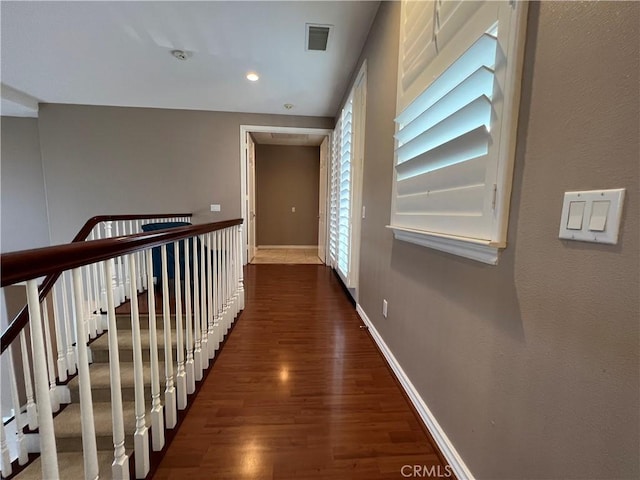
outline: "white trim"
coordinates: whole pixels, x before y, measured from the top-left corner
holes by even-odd
[[[290,127],[259,125],[240,125],[240,155],[241,185],[240,192],[241,214],[245,227],[243,230],[244,234],[242,240],[242,256],[244,265],[248,264],[247,255],[247,251],[249,228],[246,207],[246,203],[248,194],[247,189],[247,166],[246,143],[246,137],[247,133],[256,132],[279,133],[290,133],[314,135],[325,135],[329,136],[331,141],[332,129],[297,127]]]
[[[432,436],[443,455],[449,463],[457,478],[461,480],[473,480],[474,477],[428,407],[377,330],[359,303],[355,309],[363,321],[368,328],[371,335],[415,408]]]
[[[415,230],[390,225],[386,227],[393,230],[395,239],[434,249],[492,265],[497,265],[499,258],[500,248],[487,241],[462,237],[458,237]]]
[[[319,245],[315,244],[317,245],[261,245],[257,246],[257,249],[317,249]]]
[[[501,157],[499,160],[496,175],[496,182],[497,188],[495,201],[494,220],[492,228],[492,238],[506,246],[509,218],[510,204],[513,181],[517,139],[517,130],[520,113],[520,104],[527,26],[529,3],[520,1],[513,5],[514,10],[509,27],[510,31],[508,42],[510,60],[507,64],[506,75],[507,82],[503,100],[501,127],[500,146]]]

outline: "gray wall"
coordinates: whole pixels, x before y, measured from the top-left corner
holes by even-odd
[[[40,149],[37,118],[2,117],[0,121],[1,139],[1,196],[0,200],[1,210],[1,251],[5,252],[47,246],[50,242],[43,169]]]
[[[320,152],[319,147],[264,145],[256,145],[256,205],[257,245],[318,245],[319,168]],[[296,209],[295,213],[291,211],[292,207]]]
[[[240,190],[240,124],[331,128],[334,120],[327,118],[135,108],[80,106],[45,104],[40,107],[39,121],[42,155],[47,186],[52,243],[68,242],[88,218],[99,214],[176,212],[194,212],[194,222],[218,221],[241,217]],[[216,213],[209,212],[211,203],[220,203],[223,211]]]
[[[474,475],[480,479],[569,478],[639,478],[639,460],[638,277],[639,187],[638,36],[640,3],[560,2],[531,3],[529,18],[521,114],[507,247],[498,266],[490,266],[399,241],[386,229],[390,216],[399,15],[400,3],[383,1],[362,55],[369,62],[363,196],[368,214],[362,225],[359,301]],[[612,246],[563,241],[557,239],[563,192],[568,190],[627,187],[620,244]],[[389,299],[389,319],[381,317],[382,298]]]
[[[0,121],[1,143],[0,228],[1,232],[0,251],[5,252],[41,247],[49,245],[49,231],[43,171],[39,142],[37,118],[2,117]],[[7,286],[0,293],[0,331],[4,331],[8,324],[26,303],[25,288],[21,286]],[[10,393],[7,355],[2,355],[0,366],[2,381],[0,389],[3,415],[8,415],[12,404]],[[19,355],[15,362],[18,373],[22,372]]]

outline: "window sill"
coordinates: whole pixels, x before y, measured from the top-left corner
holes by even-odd
[[[386,227],[393,230],[395,239],[434,249],[473,260],[492,265],[496,265],[498,263],[500,248],[494,245],[489,241],[444,235],[416,230],[390,225]]]

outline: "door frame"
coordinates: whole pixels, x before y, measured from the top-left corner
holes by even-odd
[[[246,227],[247,235],[247,263],[253,259],[257,248],[256,241],[255,223],[256,215],[256,199],[255,195],[248,194],[245,206],[247,209]],[[247,160],[247,185],[249,188],[248,193],[255,192],[256,184],[256,167],[255,163],[256,159],[255,146],[255,142],[250,133],[245,133],[245,139],[247,144],[244,152],[248,155]],[[251,161],[253,159],[253,165]]]
[[[250,195],[255,197],[255,192],[248,192],[248,175],[247,134],[255,132],[324,135],[328,137],[329,143],[331,145],[333,130],[320,128],[288,127],[261,125],[240,125],[240,158],[241,180],[240,198],[241,208],[241,215],[243,220],[242,251],[243,263],[245,266],[248,262],[248,245],[250,222],[249,224],[247,204],[251,199]],[[329,228],[326,218],[329,209],[325,208],[325,228]],[[329,173],[327,173],[326,183],[329,184]],[[329,195],[327,195],[326,203],[328,203]],[[326,258],[321,260],[326,264]]]

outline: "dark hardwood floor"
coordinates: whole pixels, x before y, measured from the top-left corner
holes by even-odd
[[[319,265],[249,265],[245,275],[246,306],[153,478],[159,479],[401,479],[403,465],[439,466],[445,474],[445,464],[366,330],[360,328],[361,322],[331,270]]]

